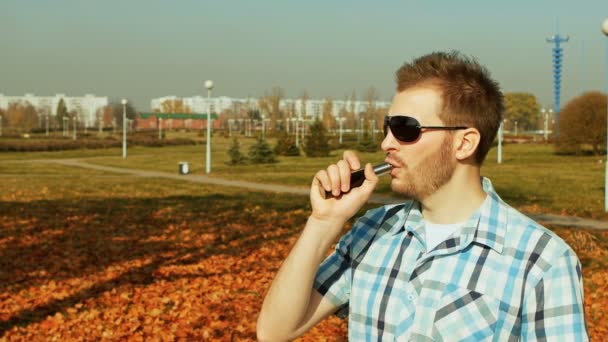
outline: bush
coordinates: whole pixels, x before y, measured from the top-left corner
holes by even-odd
[[[316,120],[310,127],[310,135],[306,137],[305,141],[304,150],[307,157],[325,157],[329,155],[330,151],[329,140],[326,134],[325,128],[320,120]]]
[[[269,144],[259,135],[256,142],[250,147],[249,154],[249,159],[251,163],[255,164],[276,163],[277,161],[274,152]]]
[[[38,139],[34,140],[28,139],[4,139],[0,140],[0,152],[22,152],[45,151],[56,151],[82,149],[94,149],[122,147],[122,139],[117,139],[109,137],[102,139],[78,138],[74,140],[70,137],[56,139]],[[127,140],[127,145],[132,146],[159,147],[163,146],[196,145],[196,141],[183,138],[179,138],[159,141],[157,137],[137,136],[128,135]]]
[[[229,165],[239,165],[244,164],[247,160],[247,159],[240,151],[240,144],[236,137],[235,137],[229,150],[228,149],[228,153],[230,160],[226,163]]]
[[[556,147],[559,154],[580,154],[585,152],[585,147],[589,145],[595,155],[601,154],[606,148],[606,108],[607,100],[606,95],[596,92],[587,92],[567,103],[565,107],[560,111],[559,122],[559,135]]]
[[[285,132],[282,132],[279,136],[277,142],[275,146],[274,151],[276,155],[289,156],[300,156],[300,149],[296,146],[294,138],[290,136]]]

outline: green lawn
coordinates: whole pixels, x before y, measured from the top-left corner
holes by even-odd
[[[510,204],[528,211],[560,213],[585,217],[608,218],[603,211],[604,189],[604,170],[603,158],[590,156],[564,156],[554,155],[552,145],[516,144],[503,145],[503,164],[496,164],[496,149],[491,150],[481,173],[491,178],[500,195]],[[205,174],[205,144],[192,146],[163,147],[159,148],[136,147],[128,149],[128,159],[122,159],[121,149],[90,150],[81,150],[58,152],[0,153],[0,161],[51,158],[89,158],[87,162],[102,165],[177,173],[179,161],[188,161],[192,174]],[[213,137],[212,166],[211,177],[216,177],[308,187],[315,172],[340,158],[343,151],[333,151],[330,157],[324,158],[288,157],[279,157],[279,162],[275,164],[230,166],[226,164],[229,158],[227,152],[232,140],[218,136]],[[360,154],[362,161],[376,163],[385,159],[382,152]],[[246,154],[254,139],[240,136],[239,140],[241,144],[241,153]],[[389,180],[386,176],[377,191],[381,193],[390,193]],[[0,168],[3,173],[12,172],[16,166],[4,167]],[[27,172],[31,169],[27,166],[23,171]],[[183,137],[188,135],[182,133],[176,133]],[[274,145],[275,141],[270,139],[270,144]],[[192,138],[197,134],[191,133]]]

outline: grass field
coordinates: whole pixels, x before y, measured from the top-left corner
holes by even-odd
[[[204,173],[204,145],[183,147],[130,149],[128,158],[122,161],[120,149],[45,153],[0,154],[0,340],[133,339],[254,340],[255,320],[265,293],[275,272],[288,253],[307,217],[309,208],[306,196],[245,192],[237,188],[211,186],[166,179],[158,180],[36,162],[27,159],[64,158],[87,158],[90,163],[177,173],[178,161],[190,161],[194,173]],[[484,173],[492,178],[502,197],[519,207],[539,211],[562,212],[601,217],[603,193],[603,166],[594,157],[565,157],[552,155],[549,147],[536,145],[506,145],[504,151],[504,164],[496,165],[495,151],[491,151]],[[601,341],[608,339],[606,306],[608,302],[608,232],[585,229],[551,227],[574,248],[583,264],[586,315],[592,340]],[[279,163],[269,166],[228,166],[223,163],[230,140],[217,138],[212,176],[288,184],[307,187],[314,172],[340,156],[338,151],[331,158],[309,159],[303,157],[281,158]],[[337,340],[345,339],[346,323],[332,316],[303,337],[302,341]],[[362,155],[365,161],[382,160],[382,153]],[[253,140],[243,140],[244,150]],[[378,191],[388,191],[386,184]]]
[[[605,168],[603,157],[585,156],[566,156],[554,155],[552,145],[534,144],[508,144],[503,147],[503,164],[496,164],[496,149],[491,150],[482,169],[482,174],[491,178],[499,194],[509,203],[528,212],[540,212],[562,214],[603,219],[608,219],[608,215],[604,211],[604,176]],[[128,159],[122,159],[122,151],[118,149],[33,153],[0,153],[0,160],[48,158],[91,158],[87,162],[102,165],[177,173],[179,161],[188,161],[192,174],[205,174],[205,145],[153,148],[140,147],[128,148]],[[231,142],[229,138],[214,137],[212,155],[212,177],[245,180],[259,182],[283,184],[307,188],[315,172],[340,158],[343,151],[333,151],[330,157],[324,158],[288,157],[279,157],[279,162],[275,164],[230,166],[226,164],[229,158],[227,152]],[[384,160],[383,152],[359,154],[362,161],[375,163]],[[241,152],[246,154],[254,139],[241,137]],[[389,181],[385,177],[377,190],[380,193],[390,193]],[[201,140],[195,134],[191,133],[192,137]],[[176,133],[183,138],[186,133]]]

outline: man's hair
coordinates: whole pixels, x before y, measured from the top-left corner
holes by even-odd
[[[491,79],[489,71],[474,59],[463,55],[455,51],[449,52],[436,52],[423,56],[401,66],[396,72],[397,92],[416,87],[429,87],[439,91],[443,101],[443,110],[438,115],[445,125],[474,127],[481,133],[480,142],[475,155],[476,162],[481,165],[491,147],[503,117],[504,106],[503,101],[503,95],[497,82]]]

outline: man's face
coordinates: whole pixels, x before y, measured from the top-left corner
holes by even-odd
[[[392,179],[391,186],[392,190],[403,195],[420,201],[432,194],[440,188],[450,180],[456,166],[456,160],[452,153],[452,135],[442,130],[427,130],[423,129],[418,139],[413,142],[403,142],[394,137],[390,130],[382,143],[382,148],[387,154],[387,161],[394,166],[391,172]],[[424,88],[420,87],[408,89],[399,93],[394,96],[389,112],[389,116],[398,115],[406,115],[417,119],[421,126],[444,126],[438,115],[442,109],[442,100],[438,91],[431,88]]]

